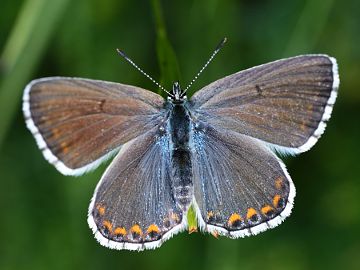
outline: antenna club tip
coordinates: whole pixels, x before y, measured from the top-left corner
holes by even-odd
[[[116,48],[116,50],[120,55],[125,56],[124,52],[120,49],[118,48]]]
[[[220,50],[227,41],[227,39],[225,36],[217,46],[215,50],[216,53]]]

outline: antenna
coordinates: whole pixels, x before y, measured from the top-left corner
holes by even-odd
[[[205,64],[196,75],[194,78],[185,89],[181,95],[182,97],[186,92],[198,78],[199,76],[210,63],[223,46],[227,40],[227,39],[225,36],[217,46],[212,54],[208,60]]]
[[[166,93],[170,96],[173,97],[175,96],[168,91],[162,86],[157,82],[149,75],[134,63],[122,50],[118,49],[117,48],[117,52],[128,62],[144,75],[149,79],[156,85]]]

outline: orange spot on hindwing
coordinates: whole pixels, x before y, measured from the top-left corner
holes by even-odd
[[[130,231],[132,235],[133,239],[137,239],[141,237],[142,235],[142,231],[139,225],[137,224],[133,225],[130,229]]]
[[[262,214],[268,217],[272,216],[274,213],[274,208],[269,205],[265,205],[265,206],[261,208],[261,210]]]
[[[248,220],[252,222],[256,222],[258,221],[258,217],[257,212],[254,208],[249,208],[247,211],[246,217],[247,219]]]
[[[209,211],[207,214],[207,221],[210,222],[214,219],[214,215],[213,211]]]
[[[208,210],[207,215],[206,222],[209,224],[217,224],[222,223],[222,215],[217,211],[211,211],[213,210],[209,211]]]
[[[113,234],[114,232],[114,235],[118,236],[122,236],[122,237],[126,235],[126,233],[127,233],[125,228],[123,227],[118,227],[114,230]]]
[[[112,223],[110,221],[106,220],[104,220],[103,223],[103,233],[107,235],[110,235],[108,234],[112,233]]]
[[[283,177],[278,177],[275,181],[275,185],[276,189],[280,190],[281,189],[283,188]]]
[[[159,233],[160,231],[157,225],[153,224],[152,224],[148,227],[147,232],[147,233],[156,232],[154,233]]]
[[[61,152],[64,154],[68,153],[69,150],[68,145],[66,142],[63,142],[60,144]]]
[[[105,207],[100,205],[99,205],[95,208],[98,210],[98,214],[101,216],[103,216],[105,213]]]
[[[275,195],[273,199],[273,205],[276,207],[278,207],[278,204],[281,197],[279,196],[281,195]]]
[[[234,213],[229,217],[228,222],[228,226],[231,228],[237,228],[241,226],[242,224],[242,219],[240,215],[236,213]]]
[[[152,224],[148,227],[147,232],[147,239],[151,240],[155,240],[159,239],[161,235],[160,234],[160,230],[158,226],[154,224]]]
[[[273,204],[275,208],[283,208],[285,205],[284,197],[283,199],[280,195],[276,194],[273,199]]]
[[[124,241],[124,239],[127,233],[126,229],[123,227],[118,227],[114,229],[113,234],[113,240],[118,241]]]

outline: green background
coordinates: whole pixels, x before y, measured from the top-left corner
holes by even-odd
[[[1,2],[0,19],[0,257],[0,269],[258,269],[360,269],[360,179],[359,174],[360,126],[360,0],[256,1],[213,0],[203,1],[123,1],[113,0],[98,1],[42,0],[6,0]],[[234,240],[222,238],[218,240],[209,235],[181,233],[154,251],[136,252],[111,250],[98,245],[86,223],[88,203],[106,165],[92,173],[78,178],[63,176],[45,161],[30,133],[25,126],[21,110],[21,96],[24,87],[31,79],[48,76],[75,76],[127,83],[158,91],[153,84],[116,54],[115,48],[122,49],[151,75],[169,89],[173,80],[179,79],[183,86],[187,85],[205,62],[216,45],[224,35],[228,38],[228,43],[192,88],[192,92],[221,77],[252,66],[285,57],[306,53],[326,53],[338,59],[341,83],[337,102],[325,134],[311,151],[285,161],[297,188],[293,214],[280,226],[257,236]]]

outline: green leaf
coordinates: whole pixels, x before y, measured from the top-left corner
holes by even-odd
[[[187,213],[188,225],[188,229],[190,233],[198,231],[197,230],[197,224],[196,213],[193,205],[191,205]]]

